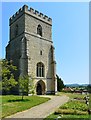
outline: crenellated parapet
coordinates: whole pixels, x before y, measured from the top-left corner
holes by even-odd
[[[25,5],[17,11],[12,17],[10,17],[9,21],[10,25],[20,17],[24,14],[24,13],[32,16],[43,21],[48,23],[48,24],[52,25],[52,19],[51,18],[47,16],[42,13],[38,12],[40,11],[34,10],[33,8],[29,8],[29,10],[27,5]]]

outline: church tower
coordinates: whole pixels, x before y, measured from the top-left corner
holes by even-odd
[[[38,94],[55,94],[56,91],[57,93],[57,89],[56,70],[56,64],[54,56],[54,50],[52,38],[52,19],[47,16],[43,14],[38,12],[38,11],[31,8],[29,10],[27,5],[24,5],[23,7],[19,9],[19,11],[14,14],[10,19],[9,26],[10,24],[10,39],[9,43],[6,48],[6,59],[8,60],[12,60],[14,65],[16,65],[18,69],[17,75],[16,76],[18,77],[27,73],[30,77],[30,78],[34,80],[35,89],[35,93]]]

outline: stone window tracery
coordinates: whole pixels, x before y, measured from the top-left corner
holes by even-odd
[[[44,77],[44,64],[40,62],[38,63],[37,64],[37,69],[36,67],[37,77]]]

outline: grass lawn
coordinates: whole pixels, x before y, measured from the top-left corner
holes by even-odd
[[[65,95],[69,97],[70,97],[70,99],[76,98],[81,99],[85,99],[83,98],[87,95],[75,93],[68,93],[62,92],[58,92],[57,96],[58,94],[58,96],[61,95]]]
[[[90,120],[87,118],[91,118],[91,117],[90,117],[87,115],[63,115],[63,117],[60,113],[59,115],[51,114],[51,115],[44,119],[45,120],[56,120],[56,118],[60,118],[60,120],[63,120],[61,119],[66,120]],[[77,119],[78,118],[80,119]]]
[[[6,96],[2,96],[2,118],[6,117],[7,116],[11,115],[18,112],[28,109],[32,107],[40,104],[49,100],[50,98],[39,97],[37,96],[24,96],[24,100],[22,102],[21,97],[21,96],[7,95]]]
[[[73,101],[74,100],[70,100],[69,102],[60,107],[60,109],[70,109],[83,111],[87,111],[88,109],[87,105],[83,102],[81,102],[77,100]]]
[[[87,113],[88,107],[85,102],[84,97],[87,95],[83,95],[75,93],[74,94],[70,93],[65,93],[61,92],[57,94],[60,95],[64,95],[69,96],[70,100],[66,103],[58,108],[53,114],[49,115],[46,119],[47,120],[47,118],[53,118],[54,119],[59,118],[63,119],[61,118],[67,118],[65,119],[69,120],[73,118],[84,118],[82,119],[87,118],[89,118],[88,111]]]

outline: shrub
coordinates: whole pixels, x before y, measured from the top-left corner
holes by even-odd
[[[66,114],[79,115],[85,115],[89,113],[86,112],[77,110],[69,109],[57,109],[54,114]]]

